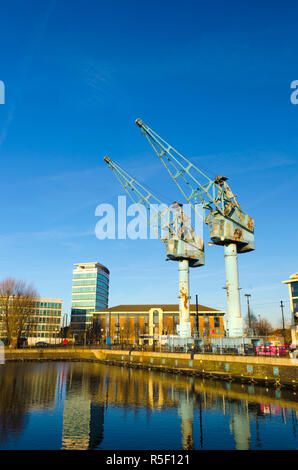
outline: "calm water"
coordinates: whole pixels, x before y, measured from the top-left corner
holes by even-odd
[[[31,363],[19,364],[13,363],[0,366],[0,449],[183,449],[298,449],[297,418],[298,411],[297,396],[291,391],[281,391],[180,376],[87,363]]]

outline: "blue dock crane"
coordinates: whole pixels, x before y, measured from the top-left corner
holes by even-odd
[[[188,159],[181,154],[138,118],[136,123],[143,133],[187,201],[198,214],[198,207],[203,208],[203,220],[208,225],[212,244],[224,246],[224,251],[226,274],[226,283],[228,314],[228,323],[227,328],[229,337],[236,337],[243,336],[243,320],[241,316],[238,267],[237,254],[249,252],[255,249],[254,236],[254,220],[240,208],[238,201],[228,185],[226,177],[218,175],[213,181]]]
[[[166,248],[167,260],[179,261],[179,314],[178,337],[176,343],[177,345],[181,338],[181,345],[191,341],[191,329],[189,307],[189,267],[199,267],[204,265],[204,242],[202,238],[197,235],[191,225],[190,221],[184,213],[182,204],[175,202],[169,207],[161,201],[118,165],[106,156],[104,159],[132,200],[137,204],[143,204],[146,208],[149,215],[149,225],[154,228],[155,227],[158,237],[165,243]],[[162,229],[162,234],[159,236],[158,229],[159,225]],[[152,214],[153,207],[155,209]]]

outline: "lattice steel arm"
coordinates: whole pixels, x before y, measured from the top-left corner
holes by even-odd
[[[155,230],[155,219],[159,222],[164,231],[168,229],[169,237],[162,237],[158,232],[158,226],[156,231],[158,236],[167,246],[167,253],[170,259],[184,259],[189,258],[193,259],[193,265],[190,261],[190,265],[197,266],[204,264],[204,244],[203,239],[196,234],[184,212],[181,204],[175,203],[170,207],[165,204],[118,165],[107,156],[103,159],[106,162],[130,197],[132,201],[138,204],[143,204],[150,213],[148,224]],[[151,211],[156,203],[160,208],[152,215]],[[174,240],[180,243],[174,248]],[[195,264],[195,259],[199,260],[199,264]],[[171,258],[171,252],[175,258]]]
[[[227,178],[219,175],[213,181],[188,159],[181,154],[173,147],[169,144],[139,118],[135,122],[140,128],[154,150],[188,202],[199,216],[198,205],[202,206],[204,210],[204,222],[208,224],[212,240],[217,244],[224,244],[232,241],[238,243],[240,252],[254,249],[254,220],[244,212],[240,207],[235,195],[234,195],[226,182]],[[206,217],[206,209],[209,213]]]

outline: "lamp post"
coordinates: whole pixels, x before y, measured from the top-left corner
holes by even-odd
[[[199,321],[198,304],[198,296],[196,293],[196,336],[198,340],[199,338]]]
[[[286,343],[286,334],[285,330],[284,313],[284,309],[283,311],[284,307],[282,299],[280,302],[282,317],[283,332],[284,342],[284,346]]]
[[[251,296],[251,294],[245,294],[245,295],[247,299],[248,316],[249,332],[250,337],[252,333],[251,332],[251,321],[250,308],[249,299]]]

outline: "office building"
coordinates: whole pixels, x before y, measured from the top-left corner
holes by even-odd
[[[35,298],[33,304],[32,316],[28,318],[28,322],[24,323],[24,333],[22,337],[27,339],[28,345],[33,345],[37,342],[42,341],[50,344],[54,344],[58,342],[59,334],[61,326],[62,306],[62,299],[52,298]],[[0,338],[6,339],[6,328],[4,318],[0,316]]]
[[[289,288],[289,293],[291,310],[292,314],[292,324],[291,329],[292,339],[292,343],[297,346],[298,340],[298,272],[291,275],[289,280],[283,281],[284,284],[288,284]]]
[[[86,331],[92,326],[93,316],[94,312],[108,307],[109,284],[109,270],[101,264],[96,262],[91,262],[89,263],[78,263],[73,271],[72,297],[71,316],[71,329],[73,334],[78,337]]]

